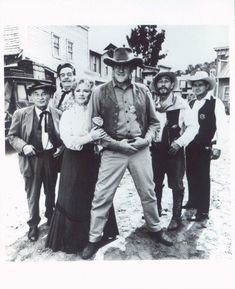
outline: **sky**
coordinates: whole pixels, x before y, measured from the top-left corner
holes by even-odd
[[[167,55],[164,59],[160,60],[158,64],[166,65],[171,67],[172,71],[181,70],[185,70],[189,64],[195,65],[201,63],[213,61],[216,58],[215,47],[225,46],[229,46],[229,31],[228,26],[223,25],[173,25],[163,26],[158,26],[158,31],[165,30],[165,40],[162,47],[162,53],[167,53]],[[89,36],[90,48],[97,51],[102,52],[105,47],[110,43],[112,43],[117,46],[121,46],[123,45],[128,46],[126,38],[126,34],[130,36],[131,28],[136,26],[89,26]]]

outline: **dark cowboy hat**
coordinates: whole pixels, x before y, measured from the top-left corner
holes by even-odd
[[[156,84],[158,80],[162,77],[166,77],[170,78],[171,82],[175,84],[174,85],[173,89],[175,89],[176,88],[178,83],[177,78],[175,74],[176,73],[165,71],[167,72],[161,72],[156,75],[153,79],[150,85],[150,88],[151,92],[156,92],[154,93],[158,92],[156,90]]]
[[[34,84],[27,89],[27,94],[30,95],[32,94],[32,92],[38,89],[42,89],[46,90],[49,94],[53,94],[56,90],[56,87],[54,85],[50,84],[42,83],[43,82],[39,82],[35,84]]]
[[[59,77],[60,73],[60,72],[62,69],[67,67],[72,69],[73,73],[73,75],[76,75],[76,71],[74,67],[71,63],[62,63],[64,64],[59,64],[57,68],[57,74]]]
[[[142,58],[136,57],[134,56],[131,48],[123,47],[119,47],[114,50],[114,54],[112,58],[111,57],[107,57],[103,60],[106,65],[111,66],[113,67],[114,65],[121,64],[128,64],[134,67],[138,66],[142,67],[143,66],[143,62]]]

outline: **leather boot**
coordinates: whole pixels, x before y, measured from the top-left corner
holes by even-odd
[[[96,242],[92,243],[93,242],[88,242],[87,246],[84,248],[81,255],[82,259],[86,259],[85,260],[89,259],[98,251],[100,244],[100,242]]]
[[[182,207],[182,203],[183,199],[184,191],[173,191],[173,215],[171,220],[169,224],[167,229],[168,231],[177,230],[180,226],[182,221],[181,219]]]
[[[163,244],[167,246],[171,246],[173,245],[173,241],[171,239],[165,232],[162,228],[160,231],[156,232],[149,232],[149,234],[154,240],[156,242]]]

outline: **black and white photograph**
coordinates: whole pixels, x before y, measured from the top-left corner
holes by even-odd
[[[54,1],[43,9],[39,3],[35,6],[29,5],[31,14],[28,21],[16,17],[16,21],[4,19],[1,23],[2,43],[2,58],[1,91],[4,96],[1,106],[3,140],[1,154],[3,181],[1,196],[1,264],[5,276],[0,288],[69,288],[111,289],[174,288],[235,288],[232,279],[234,230],[233,219],[234,203],[232,173],[232,95],[234,91],[234,45],[233,12],[226,14],[234,8],[232,1],[200,1],[194,6],[195,1],[179,1],[178,5],[169,0],[161,7],[162,1],[143,4],[120,0],[112,4],[90,2],[91,6],[78,2]],[[34,21],[34,15],[43,11],[49,21]],[[56,8],[50,20],[49,8],[60,2],[61,6],[56,18]],[[150,8],[164,11],[158,18]],[[84,11],[91,11],[91,16],[84,17]],[[1,3],[3,7],[9,8],[11,4]],[[77,18],[74,10],[81,8]],[[26,9],[21,15],[28,17]],[[65,7],[69,8],[64,19]],[[71,10],[71,20],[67,15]],[[107,21],[101,21],[103,15]]]

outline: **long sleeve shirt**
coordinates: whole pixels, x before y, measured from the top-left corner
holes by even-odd
[[[118,102],[115,94],[114,85],[113,81],[98,87],[94,90],[91,98],[92,106],[92,117],[100,116],[104,121],[103,127],[107,134],[100,142],[103,147],[105,147],[119,151],[120,141],[111,136],[116,134],[116,138],[118,138],[117,132],[121,132],[119,124],[124,120],[119,118],[120,107],[120,102]],[[150,143],[151,143],[158,125],[158,121],[156,117],[153,100],[151,95],[148,89],[144,85],[140,84],[133,83],[132,87],[133,91],[133,105],[130,105],[127,114],[129,117],[131,113],[134,117],[136,114],[139,124],[136,126],[137,130],[140,124],[139,121],[142,120],[142,133],[144,138]],[[135,118],[134,122],[137,120]],[[125,127],[128,128],[128,125]]]
[[[215,112],[214,110],[216,121],[216,130],[215,134],[213,138],[213,141],[216,141],[216,143],[215,147],[219,149],[220,149],[223,147],[224,137],[224,132],[227,128],[226,119],[225,108],[223,102],[218,98],[216,98],[213,96],[216,100],[215,105]],[[198,112],[203,105],[204,105],[207,99],[208,101],[211,97],[211,92],[208,92],[206,96],[203,99],[199,100],[195,100],[195,102],[192,108],[193,113],[198,117]]]
[[[61,118],[59,127],[60,129],[60,135],[63,142],[68,149],[75,150],[82,150],[84,144],[86,144],[92,142],[93,140],[90,133],[88,132],[89,122],[89,115],[87,107],[81,106],[74,104],[74,106],[68,110],[64,111]]]
[[[175,110],[178,109],[180,110],[179,114],[178,125],[181,129],[180,133],[180,137],[174,141],[181,147],[186,146],[193,140],[197,133],[199,128],[199,123],[198,125],[197,117],[193,112],[186,100],[183,99],[179,96],[177,96],[175,104],[170,107],[164,112],[162,112],[156,111],[156,113],[157,117],[160,122],[160,130],[157,137],[157,142],[161,142],[163,129],[167,122],[166,112],[167,111]]]

